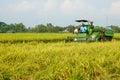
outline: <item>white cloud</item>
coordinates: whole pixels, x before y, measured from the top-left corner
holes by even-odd
[[[55,18],[60,17],[58,15],[60,11],[60,5],[59,1],[55,0],[48,0],[44,1],[41,7],[43,8],[40,10],[38,10],[38,16],[44,17],[45,19],[55,17],[57,17]]]
[[[116,15],[118,15],[116,16],[120,15],[120,1],[116,1],[118,2],[114,2],[112,3],[111,14]],[[120,16],[119,17],[120,19]]]
[[[44,3],[44,9],[49,12],[49,11],[56,10],[58,6],[58,4],[56,0],[46,0],[48,1]]]
[[[63,4],[61,6],[61,10],[66,13],[70,13],[76,11],[80,11],[78,12],[82,11],[83,7],[84,9],[85,4],[83,0],[64,0]]]
[[[15,9],[17,11],[21,12],[34,10],[38,5],[38,3],[36,2],[32,2],[24,1],[18,4],[19,5],[14,5],[16,6]]]
[[[2,8],[0,10],[2,12],[4,12],[8,13],[6,12],[14,14],[15,13],[20,13],[31,12],[29,11],[33,12],[32,11],[34,12],[37,8],[38,10],[39,5],[42,5],[37,1],[30,1],[24,0],[18,3],[12,3],[2,6]]]
[[[62,9],[60,10],[64,13],[63,14],[71,15],[69,16],[75,16],[73,17],[78,16],[79,17],[80,16],[84,16],[82,17],[88,16],[86,17],[90,16],[94,15],[94,16],[99,14],[95,14],[100,12],[103,11],[99,9],[99,10],[93,5],[89,4],[86,0],[64,0],[64,1],[60,8]]]

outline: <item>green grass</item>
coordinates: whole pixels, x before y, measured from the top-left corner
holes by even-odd
[[[84,43],[67,43],[61,42],[51,43],[37,42],[37,41],[25,43],[21,43],[13,44],[9,43],[3,44],[5,43],[0,43],[0,80],[119,80],[120,78],[120,42],[118,38],[120,37],[120,34],[115,34],[115,36],[112,42],[104,42]],[[24,34],[20,34],[18,35],[22,35]],[[45,33],[44,36],[46,36]],[[53,36],[52,36],[53,38],[55,37]]]

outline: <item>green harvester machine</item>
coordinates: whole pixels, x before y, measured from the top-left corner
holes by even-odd
[[[109,28],[105,28],[98,26],[94,26],[92,21],[86,20],[76,20],[76,22],[78,22],[85,23],[86,29],[87,29],[85,33],[82,33],[80,29],[76,29],[79,31],[76,32],[72,31],[77,35],[72,37],[68,36],[67,39],[64,41],[67,42],[96,42],[101,41],[99,42],[107,41],[111,41],[114,35],[114,31],[113,30]]]

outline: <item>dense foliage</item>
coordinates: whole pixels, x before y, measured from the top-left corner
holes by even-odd
[[[59,39],[64,38],[69,35],[65,33],[65,37],[61,34],[39,34],[39,36],[36,34],[24,34],[26,35],[20,34],[1,34],[2,38],[0,40],[3,41],[8,37],[8,42],[6,43],[0,43],[0,80],[119,80],[120,78],[120,57],[119,59],[120,53],[120,34],[115,34],[114,39],[110,42],[104,42],[84,43],[69,43],[59,42],[54,43],[54,41],[51,43],[38,42],[36,41],[30,42],[12,43],[11,45],[10,41],[12,40],[14,41],[16,36],[16,39],[22,39],[24,42],[24,39],[31,39],[35,40],[37,39],[42,40],[45,36],[44,40],[50,39],[55,39],[56,37]],[[73,34],[69,34],[70,37]],[[55,36],[50,36],[50,35],[54,35]],[[7,36],[10,35],[10,37]]]
[[[13,24],[11,24],[7,25],[6,23],[2,22],[0,22],[0,33],[9,33],[22,32],[26,32],[27,30],[27,29],[23,23]]]
[[[7,25],[6,23],[2,22],[0,22],[0,33],[16,33],[20,32],[18,33],[26,32],[30,32],[43,33],[47,32],[51,33],[52,32],[56,33],[57,32],[61,32],[65,30],[66,28],[58,26],[55,26],[50,23],[49,23],[46,25],[41,24],[37,25],[34,27],[29,27],[27,28],[23,23],[13,24],[9,24]]]
[[[109,28],[113,29],[114,32],[119,33],[120,33],[120,27],[119,26],[112,25],[107,27],[111,27]]]
[[[81,27],[79,26],[69,25],[65,27],[59,26],[55,26],[50,23],[46,24],[48,25],[39,24],[34,27],[26,27],[23,23],[13,24],[7,24],[3,22],[0,22],[0,33],[16,33],[20,32],[18,33],[22,32],[20,33],[25,32],[30,32],[28,33],[32,32],[33,34],[33,32],[38,33],[51,33],[66,32],[73,32],[73,31],[75,27],[77,28]],[[108,27],[113,29],[115,31],[113,32],[120,33],[120,27],[118,26],[110,25],[112,26],[108,26]]]

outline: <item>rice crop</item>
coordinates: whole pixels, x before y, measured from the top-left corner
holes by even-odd
[[[49,42],[47,43],[35,41],[24,43],[26,42],[10,44],[10,42],[6,43],[0,43],[0,80],[119,80],[120,78],[120,44],[119,37],[120,39],[120,34],[116,34],[111,42],[103,42],[83,43],[77,43],[73,42],[69,43],[64,43],[64,41],[59,41],[55,43],[54,42],[50,43]],[[50,40],[59,38],[58,39],[62,38],[60,37],[61,35],[63,39],[65,39],[67,35],[72,36],[74,35],[72,34],[52,34],[56,36],[51,36],[46,37],[47,35],[49,34],[15,34],[13,36],[17,36],[17,38],[8,36],[9,35],[13,35],[13,34],[5,34],[1,34],[2,36],[1,41],[8,40],[12,40],[14,41],[15,39],[20,40],[35,39],[37,38],[34,36],[36,36],[40,37],[36,39],[41,39],[50,39]],[[28,35],[32,35],[31,37],[27,37]],[[43,35],[42,37],[37,35]],[[18,36],[20,37],[19,39]],[[52,37],[50,38],[47,37]]]
[[[34,42],[32,41],[39,42],[47,42],[45,43],[50,42],[55,42],[64,41],[62,40],[66,39],[67,36],[73,36],[76,34],[68,33],[15,33],[7,34],[5,33],[3,34],[4,33],[0,34],[0,42],[3,43],[9,43],[7,42],[11,43],[15,43],[30,42]]]

